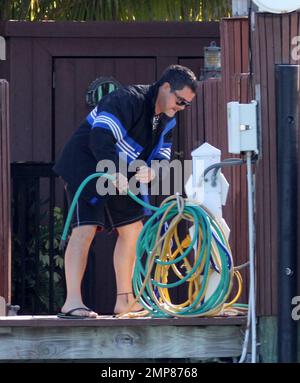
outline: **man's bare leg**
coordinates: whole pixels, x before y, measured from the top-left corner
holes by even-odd
[[[143,308],[138,302],[131,309],[130,306],[134,300],[132,285],[132,279],[136,255],[136,245],[138,237],[143,227],[142,220],[117,228],[118,233],[118,237],[114,252],[114,266],[116,275],[117,293],[117,298],[114,310],[115,313],[127,312],[130,307],[130,312],[131,311],[137,311]]]
[[[89,225],[80,226],[73,229],[65,254],[65,271],[67,290],[67,298],[61,310],[61,312],[65,313],[77,307],[87,307],[83,304],[81,290],[81,285],[87,262],[88,254],[91,243],[95,235],[97,226]],[[96,317],[98,313],[81,310],[76,310],[72,315],[92,317]]]

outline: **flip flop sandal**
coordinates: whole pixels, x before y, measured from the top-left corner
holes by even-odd
[[[57,314],[57,317],[65,319],[96,319],[96,318],[83,315],[79,315],[73,314],[75,311],[79,310],[83,310],[89,312],[94,311],[88,308],[83,307],[79,307],[68,311],[69,312],[63,313],[61,312]]]

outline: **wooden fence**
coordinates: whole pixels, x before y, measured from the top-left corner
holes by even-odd
[[[299,13],[295,12],[287,15],[274,15],[261,13],[256,15],[254,31],[250,33],[247,18],[225,18],[220,23],[222,58],[222,78],[205,80],[199,88],[197,99],[192,108],[180,116],[178,135],[175,144],[175,151],[182,154],[182,158],[189,159],[190,152],[205,141],[221,149],[223,158],[231,156],[227,151],[226,103],[230,101],[248,102],[252,99],[257,98],[260,104],[261,150],[258,162],[255,166],[255,191],[256,251],[258,314],[263,315],[275,315],[277,307],[277,256],[276,133],[275,88],[275,64],[286,63],[297,63],[291,55],[293,47],[292,38],[300,33],[300,22]],[[102,45],[100,53],[98,45],[90,43],[82,48],[72,34],[74,30],[70,30],[63,40],[64,45],[55,44],[54,38],[49,39],[47,34],[53,26],[47,26],[47,30],[40,26],[35,32],[34,25],[26,32],[26,26],[22,25],[14,26],[8,23],[2,33],[11,34],[10,41],[11,62],[15,64],[9,68],[9,61],[2,67],[7,76],[12,76],[14,103],[14,110],[18,110],[18,105],[23,105],[26,116],[33,110],[39,110],[37,115],[26,118],[26,129],[30,129],[32,137],[46,137],[40,141],[47,140],[47,150],[41,145],[26,146],[17,133],[24,125],[20,114],[14,112],[13,137],[17,145],[14,149],[14,158],[19,159],[20,154],[27,160],[41,160],[49,161],[56,153],[54,134],[49,138],[51,128],[51,93],[58,97],[60,88],[68,90],[67,94],[61,93],[61,100],[72,105],[67,108],[73,117],[60,126],[57,116],[55,120],[57,132],[68,125],[69,133],[76,125],[80,116],[75,115],[77,105],[63,81],[53,83],[52,70],[58,75],[61,64],[70,78],[70,84],[75,84],[77,70],[82,63],[69,58],[75,55],[92,58],[104,53],[109,56],[115,55],[124,62],[124,40],[135,37],[133,25],[117,46],[117,51],[93,29],[94,34]],[[165,39],[159,39],[161,46],[159,51],[156,44],[160,31],[167,32],[161,24],[158,31],[149,30],[145,27],[144,37],[148,38],[151,44],[136,41],[137,45],[130,44],[130,54],[146,57],[155,57],[164,49],[169,49],[164,57],[158,57],[147,73],[150,79],[160,73],[162,68],[171,63],[176,62],[198,70],[204,60],[196,43],[201,40],[202,47],[217,37],[214,26],[205,26],[201,38],[194,24],[189,26],[190,39],[180,53],[178,38],[182,45],[186,40],[186,31],[177,30],[177,40],[169,33]],[[247,225],[247,196],[245,166],[227,169],[223,171],[230,184],[230,191],[224,215],[231,229],[231,244],[236,265],[248,260]],[[32,73],[38,81],[33,84],[30,76],[25,75],[16,64],[21,53],[32,52],[31,45],[35,56],[30,57],[30,69],[34,58],[42,56],[44,65],[37,66],[38,73]],[[24,90],[28,84],[36,90],[32,99],[26,98],[24,106]],[[103,263],[100,253],[92,270],[97,270]],[[103,276],[107,290],[113,288],[110,277]],[[244,286],[248,286],[248,270],[243,270]],[[114,241],[107,241],[107,254],[112,251]],[[59,57],[53,69],[49,48],[53,57]],[[59,112],[64,105],[55,103],[55,113]],[[1,125],[1,157],[3,149],[3,125]],[[83,33],[77,23],[75,27],[78,36]],[[41,108],[31,108],[33,103],[41,102]],[[244,288],[243,301],[247,301],[247,288]],[[64,32],[59,28],[55,38],[59,38]],[[0,260],[1,268],[8,267],[8,263],[3,264],[3,256]],[[125,26],[118,25],[119,30],[125,31]],[[42,91],[47,97],[37,97]],[[2,210],[1,222],[10,215],[3,216]],[[107,296],[105,302],[111,301],[111,296]],[[93,292],[102,290],[101,285]],[[47,129],[46,136],[41,129]],[[107,36],[111,32],[104,30]],[[48,107],[46,113],[41,112]],[[91,78],[95,75],[91,71]],[[23,89],[20,93],[17,88]],[[36,138],[29,142],[35,142]]]
[[[230,101],[248,102],[252,99],[257,99],[259,103],[259,126],[260,154],[255,169],[255,212],[256,236],[257,301],[259,315],[277,315],[277,169],[276,165],[277,157],[276,121],[275,78],[275,64],[299,64],[297,57],[297,40],[292,40],[300,34],[300,12],[294,12],[290,14],[277,15],[266,13],[257,13],[250,33],[247,18],[237,18],[223,19],[220,26],[222,54],[222,74],[221,89],[223,105]],[[246,177],[244,168],[232,169],[230,175],[225,173],[231,184],[234,193],[227,205],[228,210],[225,209],[225,218],[228,213],[228,222],[232,224],[233,229],[232,238],[232,245],[239,253],[236,258],[240,260],[247,251],[245,238],[247,221],[246,208]],[[226,156],[227,138],[225,134],[218,146],[221,150],[224,141],[223,152]],[[210,111],[208,121],[214,121]],[[300,284],[298,279],[298,291],[300,291]],[[298,276],[300,266],[299,262],[298,267]],[[211,134],[216,137],[215,133]]]
[[[222,69],[221,78],[210,78],[200,83],[196,100],[191,109],[186,111],[180,118],[185,129],[181,134],[182,149],[185,159],[190,159],[190,152],[204,142],[208,142],[222,151],[222,159],[234,156],[228,152],[227,133],[227,119],[226,104],[230,101],[249,102],[251,93],[248,69],[248,24],[246,18],[229,18],[222,20],[220,27],[222,62]],[[241,265],[248,261],[247,202],[246,171],[245,166],[239,167],[226,168],[222,171],[230,184],[229,192],[226,205],[223,210],[224,217],[231,230],[230,241],[235,265]],[[248,299],[248,269],[242,269],[242,276],[245,283],[241,300],[246,303]]]
[[[4,80],[0,80],[0,112],[1,110],[0,119],[0,174],[1,178],[0,201],[0,294],[8,301],[10,301],[11,293],[11,240],[10,236],[11,230],[10,221],[11,223],[10,204],[10,153],[9,130],[9,112],[8,89],[8,82]]]
[[[0,61],[0,77],[7,78],[10,84],[10,91],[13,102],[11,106],[11,161],[43,161],[48,163],[56,160],[60,151],[70,136],[90,110],[85,102],[85,92],[91,81],[100,76],[113,76],[124,85],[135,83],[150,83],[156,80],[168,65],[176,63],[189,66],[199,75],[203,64],[203,48],[214,41],[219,45],[219,22],[203,23],[160,22],[138,23],[120,23],[116,22],[94,23],[68,22],[42,23],[15,22],[0,22],[0,34],[5,37],[7,48],[7,61]],[[86,278],[84,282],[85,303],[102,313],[112,312],[115,298],[115,287],[112,256],[116,236],[99,233],[96,237],[87,268]],[[182,141],[176,136],[186,129],[181,125],[176,130],[174,148],[179,153],[182,149]],[[62,199],[63,189],[61,184],[56,183],[56,202]]]
[[[246,102],[250,99],[248,90],[249,84],[247,75],[248,69],[248,32],[247,19],[224,19],[221,24],[222,70],[222,79],[210,79],[202,82],[199,88],[197,98],[192,108],[184,112],[179,118],[179,127],[174,145],[175,152],[182,153],[182,158],[189,159],[191,151],[206,141],[222,150],[223,159],[228,157],[227,146],[226,102],[233,100]],[[60,124],[58,116],[54,121],[58,133],[54,135],[56,140],[52,144],[52,153],[56,153],[59,148],[53,146],[62,130],[70,135],[76,124],[74,120],[80,119],[75,112],[85,106],[77,100],[84,88],[77,90],[71,79],[76,78],[76,69],[83,59],[68,59],[60,58],[58,64],[54,66],[55,76],[55,83],[51,84],[49,61],[38,69],[45,72],[44,78],[40,73],[41,79],[40,84],[36,89],[40,91],[47,86],[46,96],[50,94],[49,83],[55,88],[55,111],[59,117],[65,113],[60,113],[60,108],[71,110],[70,118]],[[231,229],[230,241],[236,265],[246,262],[248,257],[247,242],[247,220],[246,185],[245,168],[238,168],[224,169],[224,173],[230,184],[230,191],[224,213],[225,218]],[[49,103],[45,103],[41,97],[34,97],[31,102],[27,97],[26,103],[40,104],[39,111],[48,109],[46,113],[38,113],[33,120],[34,124],[30,124],[31,118],[27,119],[26,129],[31,131],[23,138],[16,134],[16,129],[21,129],[21,124],[17,122],[18,114],[14,114],[14,122],[12,126],[16,146],[11,157],[16,160],[25,150],[27,154],[21,158],[29,160],[50,159],[49,150],[44,151],[43,139],[31,149],[21,141],[27,140],[30,133],[33,137],[48,137],[50,133],[50,119],[39,125],[39,131],[34,127],[40,117],[50,115]],[[188,66],[198,74],[203,62],[202,52],[197,50],[199,56],[191,55],[196,49],[194,43],[197,39],[204,45],[213,39],[218,42],[218,37],[215,31],[215,24],[202,26],[202,36],[196,32],[196,25],[189,24],[190,45],[181,50],[169,45],[167,49],[171,56],[163,60],[157,59],[157,72],[161,71],[163,61],[164,65],[174,62]],[[91,288],[99,280],[110,291],[114,287],[111,278],[112,270],[101,271],[101,277],[94,275],[97,269],[104,269],[101,252],[97,257],[91,257],[88,267],[88,283],[84,286],[90,286],[85,289],[87,303],[93,305],[96,299],[96,306],[111,306],[112,294],[105,294],[105,298],[94,292],[103,290],[103,286]],[[11,59],[24,50],[25,45],[34,45],[34,52],[40,53],[47,41],[47,32],[39,26],[31,28],[30,33],[26,32],[26,25],[19,24],[15,27],[8,23],[6,27],[10,34]],[[16,90],[26,81],[30,87],[36,86],[25,77],[17,83],[19,70],[16,65],[9,73],[8,66],[9,58],[7,64],[3,68],[4,72],[11,75],[14,87],[13,93],[21,94]],[[248,272],[244,269],[243,274],[245,285],[242,301],[247,302]],[[106,253],[111,253],[115,238],[105,239]],[[46,52],[50,58],[49,49],[56,53],[58,48],[52,41]],[[62,64],[69,76],[61,78],[59,69]],[[64,37],[69,33],[67,27],[59,33]],[[16,95],[13,107],[17,108],[20,101]],[[69,41],[65,40],[65,49],[70,50]],[[43,38],[40,42],[35,38],[41,34]],[[104,50],[107,49],[104,41],[100,40]],[[76,102],[79,106],[75,108],[74,95],[77,95]],[[95,51],[94,47],[89,45],[90,53]],[[26,108],[25,117],[29,112],[32,108]],[[139,52],[139,45],[137,44],[134,51]],[[77,51],[78,56],[82,54],[82,48]],[[123,55],[119,48],[115,54]],[[76,45],[76,40],[72,40],[72,47]],[[98,236],[98,242],[102,242],[102,237]],[[147,82],[153,75],[153,71],[148,71],[151,75]],[[39,57],[36,53],[31,60]],[[92,61],[85,58],[83,63]],[[42,130],[47,130],[46,135],[42,134]],[[24,37],[19,37],[21,29]],[[152,31],[149,36],[157,36]],[[62,95],[60,103],[56,100]],[[117,58],[122,64],[124,59]],[[163,49],[164,40],[160,40]],[[96,75],[91,71],[91,78]],[[74,92],[69,93],[74,86]],[[47,148],[50,142],[47,138]],[[153,54],[150,46],[149,53]],[[44,153],[40,155],[42,148]],[[91,274],[89,269],[94,270]]]
[[[292,51],[297,46],[293,42],[294,37],[300,35],[300,12],[294,12],[290,14],[274,15],[261,13],[256,15],[255,26],[252,43],[254,76],[256,91],[256,97],[260,99],[261,141],[261,153],[256,172],[256,201],[257,249],[258,283],[260,287],[258,294],[260,306],[264,315],[274,315],[277,311],[277,193],[277,169],[276,164],[277,158],[276,119],[275,80],[275,64],[300,64],[293,58]],[[298,279],[298,291],[300,291],[299,278]],[[298,211],[298,221],[300,216]]]

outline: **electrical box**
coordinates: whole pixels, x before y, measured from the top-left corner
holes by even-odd
[[[248,104],[241,104],[238,102],[231,102],[227,103],[227,111],[228,133],[228,151],[234,154],[238,154],[242,152],[252,151],[258,154],[258,146],[257,123],[257,101],[253,100]]]

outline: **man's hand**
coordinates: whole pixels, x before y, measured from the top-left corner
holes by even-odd
[[[128,187],[128,180],[123,174],[119,173],[112,174],[116,179],[113,181],[112,182],[114,186],[118,189],[120,193],[125,194],[127,193]]]
[[[135,175],[136,179],[142,183],[147,183],[151,182],[154,178],[155,177],[155,173],[153,169],[146,166],[141,166]]]

